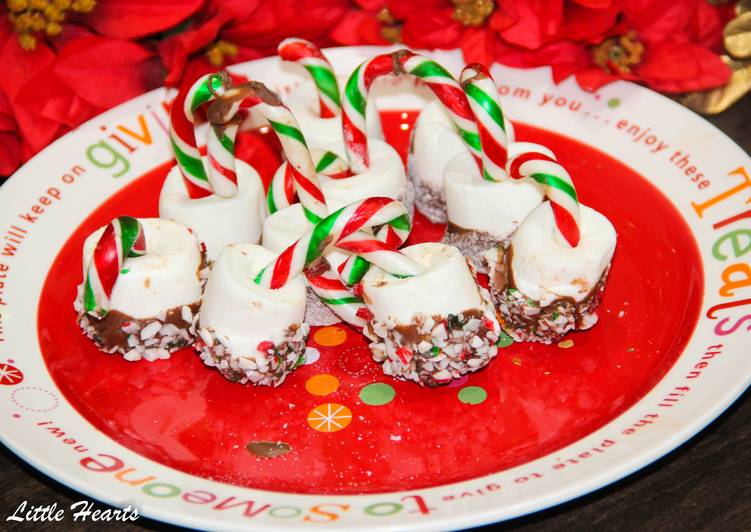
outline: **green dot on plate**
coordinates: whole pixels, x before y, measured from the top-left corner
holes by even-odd
[[[359,393],[359,398],[366,404],[373,406],[379,406],[386,405],[394,399],[396,393],[393,387],[385,383],[372,383],[362,388]]]
[[[622,101],[618,98],[612,98],[608,100],[607,104],[610,108],[614,108],[619,106],[621,102]]]
[[[463,403],[473,405],[480,404],[487,399],[487,393],[482,387],[476,386],[468,386],[459,390],[458,396],[459,400]]]

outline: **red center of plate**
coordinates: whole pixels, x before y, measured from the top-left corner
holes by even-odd
[[[81,276],[81,249],[85,236],[118,215],[157,216],[158,193],[169,166],[155,169],[121,191],[95,210],[64,244],[47,277],[39,311],[39,340],[48,369],[62,392],[84,418],[114,440],[141,455],[181,471],[241,486],[294,493],[353,494],[425,488],[474,478],[527,462],[578,440],[620,415],[649,391],[679,357],[696,324],[703,290],[699,252],[686,225],[666,197],[633,170],[595,149],[554,133],[518,124],[517,138],[549,145],[574,177],[582,202],[604,213],[618,230],[618,245],[598,323],[591,331],[568,335],[573,347],[515,344],[503,349],[487,369],[440,389],[427,389],[384,376],[370,357],[365,338],[344,326],[313,330],[309,344],[321,354],[315,362],[300,368],[277,390],[232,384],[207,367],[191,349],[184,349],[165,361],[132,363],[100,352],[80,334],[72,305]],[[241,140],[239,150],[253,161],[267,180],[279,161],[266,139],[248,136]],[[383,113],[387,138],[404,153],[415,114]],[[441,238],[441,230],[419,217],[410,242]]]

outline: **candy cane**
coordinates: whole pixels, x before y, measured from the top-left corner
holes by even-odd
[[[137,219],[129,216],[123,216],[114,219],[106,226],[96,245],[88,267],[84,282],[83,302],[85,311],[95,317],[102,318],[106,316],[110,309],[110,302],[112,291],[121,272],[125,258],[145,255],[147,251],[143,227]]]
[[[507,152],[508,138],[506,128],[506,120],[499,102],[497,87],[486,67],[478,63],[472,63],[463,69],[460,78],[462,87],[467,95],[470,106],[473,112],[478,129],[482,153],[483,169],[483,178],[489,181],[501,181],[507,177],[505,167],[508,157]]]
[[[366,113],[368,93],[375,79],[388,74],[398,75],[409,74],[423,81],[432,91],[448,111],[458,132],[477,162],[482,168],[482,155],[478,130],[468,99],[462,88],[449,72],[435,61],[407,50],[400,50],[396,52],[376,56],[360,64],[351,75],[346,84],[342,109],[342,126],[346,153],[352,170],[359,173],[365,171],[369,165],[368,140],[366,132]]]
[[[283,172],[278,172],[274,177],[267,193],[267,206],[270,215],[297,202],[297,196],[293,176],[288,163],[283,162]],[[312,151],[311,155],[313,159],[316,173],[335,179],[342,179],[350,176],[349,168],[345,161],[333,152],[329,151],[319,152]]]
[[[260,82],[250,81],[227,90],[222,97],[213,102],[209,108],[209,119],[213,125],[216,137],[238,128],[238,112],[242,109],[256,109],[266,118],[279,139],[288,162],[288,167],[307,219],[312,223],[317,223],[328,214],[324,196],[319,184],[313,162],[305,140],[298,123],[288,108],[284,106],[280,97]]]
[[[390,198],[375,197],[353,203],[338,210],[319,222],[297,241],[286,249],[270,264],[260,271],[255,280],[257,284],[271,289],[280,288],[318,260],[333,246],[359,254],[389,273],[402,277],[409,277],[422,273],[424,269],[407,256],[395,250],[373,236],[364,239],[358,231],[385,225],[391,226],[395,231],[408,233],[410,229],[407,211],[402,203]]]
[[[174,153],[186,187],[189,197],[195,199],[212,195],[212,185],[207,174],[198,148],[194,130],[195,114],[196,110],[203,105],[213,100],[231,86],[229,76],[224,72],[204,76],[194,83],[188,91],[181,91],[173,102],[170,114],[170,138]],[[220,186],[220,190],[224,192],[229,190],[228,186]],[[236,192],[236,176],[234,182]]]
[[[277,48],[277,52],[283,60],[301,64],[308,72],[313,80],[318,92],[319,104],[319,114],[321,118],[331,118],[338,115],[341,107],[338,83],[332,66],[316,45],[308,41],[298,38],[288,38],[281,42]]]
[[[330,268],[322,273],[305,272],[306,278],[318,297],[344,321],[357,327],[363,328],[372,316],[360,297],[356,293],[349,289]]]
[[[506,170],[509,176],[514,179],[529,177],[542,185],[553,210],[557,232],[571,247],[576,247],[580,240],[580,222],[579,203],[577,193],[570,175],[556,160],[550,151],[543,147],[535,150],[535,145],[529,145],[528,150],[515,156],[508,161]]]
[[[294,201],[295,195],[299,197],[308,222],[314,224],[329,213],[316,174],[317,170],[341,172],[341,164],[323,154],[315,167],[301,131],[293,115],[281,102],[280,98],[260,83],[251,81],[228,91],[209,107],[209,118],[212,123],[215,134],[218,138],[228,130],[237,132],[238,118],[242,119],[242,112],[252,108],[259,110],[270,123],[280,140],[287,159],[285,173],[286,179],[274,181],[281,182],[285,188],[280,192],[272,186],[268,196],[269,209],[272,213],[279,208],[277,204],[290,205]],[[356,326],[363,326],[362,314],[367,310],[362,300],[353,295],[343,283],[331,275],[319,280],[315,274],[307,274],[307,278],[312,289],[339,317]],[[333,289],[340,296],[330,297]]]

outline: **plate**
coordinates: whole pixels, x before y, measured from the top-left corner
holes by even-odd
[[[391,530],[462,528],[503,520],[556,505],[618,480],[666,454],[711,422],[750,385],[751,271],[746,255],[751,249],[747,201],[751,167],[749,156],[713,126],[670,100],[630,83],[614,83],[593,94],[581,91],[573,81],[553,85],[548,69],[518,70],[495,66],[492,70],[508,113],[517,125],[517,138],[549,144],[573,176],[582,202],[603,212],[615,225],[620,237],[598,326],[559,345],[512,344],[486,369],[442,388],[429,389],[387,378],[370,358],[364,338],[343,324],[312,330],[307,363],[276,390],[234,385],[203,365],[191,350],[181,350],[166,361],[132,363],[98,352],[77,329],[72,303],[81,275],[80,248],[86,235],[116,215],[155,216],[159,187],[172,162],[165,125],[170,91],[152,91],[96,118],[51,145],[22,168],[0,190],[0,438],[14,452],[52,478],[89,496],[116,506],[135,504],[143,515],[166,522],[203,529],[331,527]],[[429,96],[411,83],[387,81],[376,91],[387,137],[404,153],[416,113]],[[269,58],[231,67],[233,71],[264,82],[283,94],[306,78],[298,69]],[[267,177],[278,160],[272,139],[258,132],[240,139],[238,150]],[[382,48],[354,47],[327,51],[336,70],[345,74]],[[440,239],[441,229],[418,217],[411,241]],[[459,52],[429,53],[455,73],[462,67]]]

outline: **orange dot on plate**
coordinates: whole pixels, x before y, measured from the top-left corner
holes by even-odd
[[[335,392],[339,386],[339,381],[335,376],[328,374],[319,374],[307,379],[305,386],[307,391],[313,395],[324,396]]]
[[[313,336],[314,341],[320,345],[330,347],[339,345],[345,342],[347,338],[347,332],[342,328],[335,326],[328,326],[330,327],[325,327],[315,332]]]
[[[307,419],[309,426],[315,430],[321,432],[336,432],[345,428],[352,422],[352,413],[350,409],[343,405],[335,403],[325,403],[316,407],[309,412]]]

